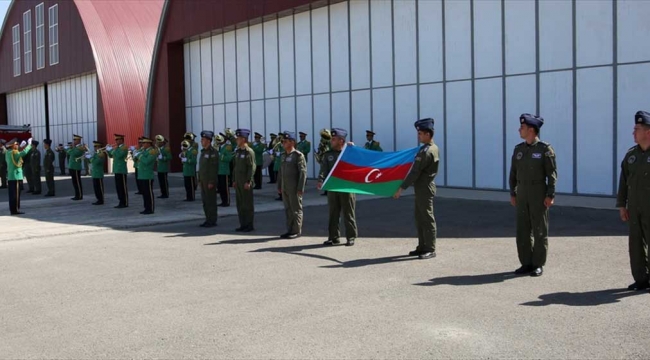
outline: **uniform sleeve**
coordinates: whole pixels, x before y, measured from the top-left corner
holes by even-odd
[[[556,156],[554,150],[551,146],[548,146],[545,155],[545,170],[547,181],[547,192],[546,196],[550,198],[554,198],[555,196],[556,184],[558,175],[557,174]]]
[[[301,155],[298,158],[298,163],[297,163],[299,174],[297,186],[299,192],[304,192],[305,190],[307,175],[307,167],[306,160],[305,156]]]
[[[278,173],[276,177],[277,189],[277,190],[281,190],[282,186],[282,165],[281,165],[278,171]],[[281,159],[280,162],[282,163],[285,161],[285,157],[288,156],[284,154],[279,158]]]
[[[377,141],[376,146],[377,151],[383,152],[383,149],[381,147],[379,141],[378,143]]]
[[[214,169],[216,170],[212,171],[208,171],[207,174],[205,181],[209,184],[211,184],[216,185],[217,181],[218,172],[219,164],[219,155],[217,151],[213,151],[212,155],[209,160],[210,165],[209,168]]]
[[[517,172],[515,164],[515,161],[516,147],[511,159],[511,166],[509,176],[509,181],[510,195],[512,196],[516,196],[517,192]]]
[[[188,152],[187,157],[187,162],[185,162],[189,165],[196,165],[197,161],[197,152],[196,150],[192,150]]]
[[[155,161],[156,160],[156,156],[153,155],[147,151],[144,155],[146,156],[142,157],[144,156],[140,156],[140,163],[146,166],[152,165]]]
[[[163,160],[164,161],[170,161],[172,157],[171,150],[169,147],[165,147],[162,152]]]
[[[402,183],[401,188],[404,190],[413,185],[413,184],[420,175],[422,171],[426,166],[425,162],[430,161],[430,157],[433,158],[433,155],[427,152],[426,157],[423,158],[419,153],[417,154],[413,164],[409,173]]]
[[[19,154],[19,157],[22,158],[26,156],[31,150],[31,145],[27,145]]]
[[[32,160],[33,160],[31,164],[33,170],[34,169],[36,171],[40,170],[41,166],[41,155],[40,151],[35,151],[34,156]]]
[[[619,186],[617,194],[616,207],[623,208],[627,207],[628,194],[627,177],[627,163],[624,158],[621,164],[621,170],[619,180]]]
[[[319,176],[318,178],[319,182],[323,182],[329,173],[330,171],[330,166],[329,162],[323,153],[322,159],[321,157],[320,168]]]
[[[247,170],[245,179],[249,184],[253,184],[254,182],[254,176],[256,165],[254,152],[253,152],[251,148],[246,159],[246,168]]]
[[[117,150],[117,149],[114,148],[114,149],[110,151],[106,151],[107,155],[109,158],[113,158],[113,152]]]

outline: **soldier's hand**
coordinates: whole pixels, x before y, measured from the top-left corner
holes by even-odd
[[[323,183],[324,182],[319,181],[317,184],[317,190],[321,190]]]
[[[248,182],[244,184],[244,189],[246,190],[250,190],[251,186],[250,187],[250,182],[249,184]]]
[[[356,145],[351,141],[350,141],[346,143],[348,144],[346,145],[352,146]]]
[[[399,199],[402,191],[402,188],[399,188],[395,193],[393,196],[394,199]]]
[[[554,198],[545,197],[544,203],[545,207],[550,208],[554,203]]]
[[[516,206],[516,198],[515,196],[511,196],[510,199],[510,203],[513,207]]]
[[[629,213],[628,209],[623,207],[624,208],[619,208],[620,216],[620,217],[623,222],[627,222],[629,219]]]

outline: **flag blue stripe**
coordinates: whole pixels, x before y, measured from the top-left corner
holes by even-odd
[[[359,167],[388,168],[413,162],[416,155],[419,149],[419,147],[393,152],[381,152],[369,150],[355,146],[348,146],[342,155],[340,160]]]

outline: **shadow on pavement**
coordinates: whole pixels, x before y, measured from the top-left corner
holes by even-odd
[[[526,306],[542,306],[555,305],[578,306],[595,306],[607,304],[617,303],[624,298],[639,295],[643,295],[650,296],[647,291],[631,291],[624,288],[622,289],[613,289],[583,292],[577,292],[573,293],[569,292],[562,292],[547,294],[539,296],[539,300],[519,304]]]
[[[489,274],[471,275],[453,276],[430,279],[428,282],[413,284],[419,286],[431,286],[442,285],[465,286],[469,286],[490,284],[499,283],[516,278],[526,276],[528,275],[515,275],[513,271],[496,273]]]

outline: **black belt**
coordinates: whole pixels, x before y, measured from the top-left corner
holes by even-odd
[[[517,183],[519,185],[533,185],[546,184],[546,181],[544,180],[518,180]]]

